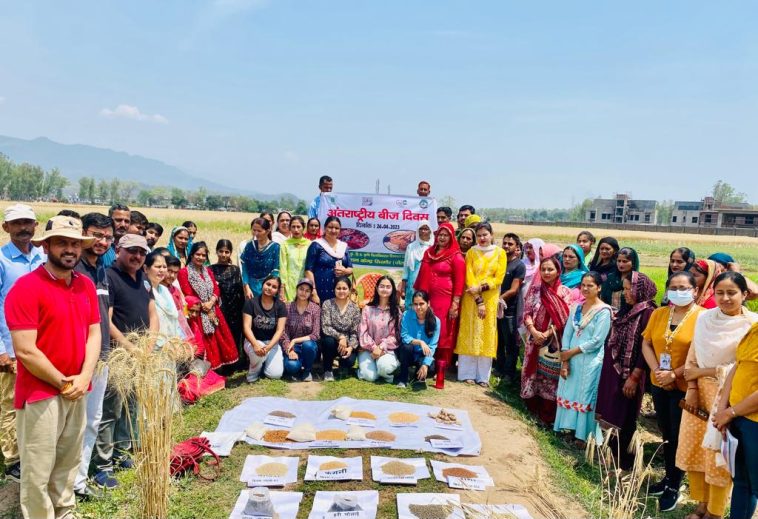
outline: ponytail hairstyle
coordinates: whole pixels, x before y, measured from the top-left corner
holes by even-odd
[[[437,327],[437,319],[434,313],[430,304],[430,298],[428,293],[422,290],[419,290],[414,292],[412,299],[413,300],[418,297],[422,298],[428,305],[426,314],[424,320],[425,333],[430,339],[434,334]]]

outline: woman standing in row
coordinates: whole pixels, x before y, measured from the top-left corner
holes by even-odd
[[[280,245],[271,240],[271,224],[266,218],[256,218],[252,223],[253,240],[248,242],[242,254],[241,261],[242,278],[245,283],[245,294],[247,299],[261,295],[263,280],[270,276],[279,276]]]
[[[624,305],[623,296],[623,280],[629,278],[632,272],[639,272],[639,258],[637,253],[633,248],[625,247],[618,251],[616,258],[616,270],[609,273],[602,284],[601,299],[607,304],[617,311]]]
[[[599,444],[603,435],[595,419],[595,411],[599,379],[603,361],[605,340],[610,330],[612,315],[612,309],[598,298],[602,281],[599,274],[590,271],[581,278],[581,290],[584,302],[573,307],[564,329],[561,351],[561,372],[556,395],[557,409],[554,431],[573,430],[576,438],[582,443],[586,441],[589,435],[594,435]]]
[[[217,242],[216,251],[218,262],[210,267],[218,285],[221,297],[220,305],[221,311],[226,320],[236,345],[240,346],[242,337],[242,310],[245,302],[244,287],[242,280],[240,268],[232,263],[232,244],[230,240],[222,239]]]
[[[592,260],[589,266],[590,271],[599,272],[604,282],[609,274],[616,270],[616,255],[620,248],[618,241],[612,237],[604,237],[599,241]]]
[[[146,256],[143,268],[154,293],[156,310],[159,319],[160,327],[159,331],[160,335],[156,341],[156,347],[160,348],[168,340],[176,338],[186,340],[191,339],[191,337],[186,337],[180,326],[179,317],[179,313],[172,296],[167,288],[161,284],[165,278],[167,270],[166,261],[165,257],[159,253],[152,252]]]
[[[304,236],[307,240],[314,241],[317,239],[322,237],[321,226],[320,222],[317,218],[313,217],[308,219]]]
[[[416,239],[408,245],[406,249],[401,283],[399,291],[404,298],[406,307],[411,307],[414,291],[415,293],[414,285],[426,250],[434,244],[431,228],[428,221],[424,220],[419,223],[416,235]]]
[[[679,497],[679,490],[684,472],[676,466],[676,457],[682,413],[678,403],[685,397],[687,383],[684,377],[685,361],[693,338],[696,319],[702,308],[695,304],[697,289],[694,277],[688,272],[674,273],[667,281],[666,286],[670,306],[659,308],[653,312],[643,333],[642,351],[650,371],[652,386],[651,391],[658,424],[664,444],[663,449],[665,464],[665,477],[648,488],[648,495],[659,497],[659,510],[662,512],[674,509]]]
[[[292,215],[289,211],[281,211],[276,218],[276,228],[272,235],[272,240],[281,245],[291,236],[290,227]]]
[[[296,284],[305,276],[305,263],[307,252],[311,242],[307,239],[303,237],[304,221],[302,217],[298,216],[293,216],[289,224],[290,237],[285,240],[280,247],[280,271],[283,287],[283,297],[285,301],[290,302],[295,300],[296,296]]]
[[[308,248],[305,263],[305,277],[314,282],[315,289],[312,297],[315,303],[320,303],[334,297],[334,286],[337,278],[352,275],[353,267],[348,250],[347,243],[339,239],[341,228],[341,222],[338,217],[331,216],[326,219],[324,227],[325,231],[324,236],[312,242]]]
[[[336,280],[334,291],[335,297],[323,302],[321,309],[321,345],[324,375],[324,381],[334,381],[333,364],[335,358],[339,359],[340,370],[344,373],[354,365],[359,347],[359,328],[361,320],[361,311],[357,304],[350,299],[352,285],[349,277],[341,277]]]
[[[706,260],[696,260],[690,270],[695,279],[698,289],[698,293],[697,304],[702,307],[708,309],[716,308],[717,305],[714,294],[714,283],[717,276],[724,271],[724,267],[712,260],[708,259]]]
[[[192,246],[192,240],[188,229],[182,226],[178,226],[173,228],[170,234],[167,247],[171,255],[177,258],[182,262],[182,266],[187,266],[189,262],[189,257],[188,252]]]
[[[695,252],[686,247],[679,247],[670,253],[668,269],[667,275],[667,279],[671,277],[674,273],[685,271],[689,271],[696,260]],[[661,306],[665,306],[669,304],[665,293],[661,301]]]
[[[458,379],[470,384],[477,383],[483,387],[488,387],[492,363],[497,354],[497,311],[500,288],[506,269],[507,259],[505,251],[492,243],[492,226],[488,223],[479,223],[476,228],[477,245],[471,248],[466,257],[466,290],[463,297],[461,309],[461,322],[455,352],[459,355],[458,364]]]
[[[476,240],[475,232],[472,228],[466,227],[460,233],[457,239],[461,253],[465,256],[470,249],[474,244]]]
[[[466,270],[464,258],[460,251],[452,224],[445,222],[439,226],[435,236],[435,244],[426,250],[419,271],[414,288],[429,294],[430,304],[434,313],[440,320],[440,331],[438,345],[435,355],[435,359],[442,362],[446,366],[452,366],[453,351],[458,332],[458,322],[460,302],[464,290]]]
[[[540,263],[539,278],[534,279],[526,295],[523,321],[528,334],[526,341],[521,378],[521,396],[530,412],[534,415],[546,426],[552,426],[555,420],[556,410],[556,394],[561,364],[560,357],[561,341],[568,316],[571,292],[560,283],[560,263],[555,257],[549,257]]]
[[[606,344],[598,391],[596,415],[602,427],[617,429],[617,440],[612,448],[613,455],[618,457],[619,466],[623,470],[631,470],[635,455],[627,450],[635,433],[647,376],[645,360],[642,354],[642,334],[656,305],[653,300],[657,291],[655,283],[643,273],[633,272],[630,278],[624,280],[624,297],[626,303],[616,315],[613,320],[609,339]]]
[[[574,244],[566,247],[563,251],[561,259],[563,273],[561,275],[561,283],[572,291],[572,303],[579,303],[583,302],[583,298],[580,287],[583,276],[588,272],[585,262],[584,252],[578,245]]]
[[[676,460],[677,467],[687,472],[690,488],[690,496],[700,503],[694,514],[698,517],[719,518],[723,516],[731,487],[731,476],[727,468],[716,466],[716,452],[702,447],[707,423],[695,416],[692,411],[703,409],[707,411],[713,409],[720,386],[736,359],[736,347],[750,328],[758,319],[758,315],[745,309],[743,305],[749,291],[743,275],[735,272],[724,272],[715,279],[713,285],[717,308],[700,312],[697,318],[692,342],[685,364],[684,376],[687,382],[686,402],[688,411],[682,417]]]

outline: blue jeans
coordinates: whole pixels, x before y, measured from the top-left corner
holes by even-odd
[[[758,423],[744,417],[737,417],[732,423],[730,430],[739,443],[736,455],[736,468],[732,493],[730,518],[735,519],[750,519],[754,514],[758,500]]]
[[[284,360],[284,369],[287,374],[293,376],[299,376],[305,378],[310,375],[317,352],[317,342],[309,340],[296,345],[293,348],[298,357],[296,360],[292,360],[285,353]]]

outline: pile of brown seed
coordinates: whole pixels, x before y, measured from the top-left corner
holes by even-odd
[[[287,475],[288,468],[286,464],[275,462],[271,462],[260,465],[256,470],[256,474],[260,476],[269,477],[281,477]]]
[[[449,505],[435,504],[410,504],[409,509],[412,514],[419,519],[447,519],[452,511],[452,507]]]
[[[294,418],[297,416],[287,411],[276,410],[271,412],[270,411],[269,415],[274,416],[285,418]]]
[[[415,474],[416,470],[415,466],[410,464],[398,461],[392,461],[382,464],[381,469],[384,474],[395,476],[410,476]]]
[[[331,461],[325,462],[320,465],[318,469],[320,471],[329,471],[334,470],[345,469],[349,466],[345,463],[340,461]]]
[[[393,433],[385,431],[379,430],[374,431],[366,432],[366,438],[372,440],[386,442],[390,442],[395,441],[396,437]]]
[[[347,432],[337,429],[325,429],[327,430],[317,431],[315,435],[317,440],[336,441],[346,441]]]
[[[273,443],[282,443],[286,442],[286,438],[290,431],[283,429],[274,429],[265,432],[262,439],[264,442]]]
[[[476,478],[480,475],[478,473],[462,467],[453,467],[447,468],[442,470],[443,477],[447,478],[451,476],[461,478]]]
[[[425,437],[425,441],[427,442],[431,442],[431,440],[446,440],[450,439],[442,435],[436,434],[432,434],[434,435],[429,435]]]
[[[355,418],[363,419],[376,420],[376,416],[373,414],[369,412],[365,411],[353,411],[350,413],[350,417]]]
[[[414,423],[419,420],[419,416],[415,414],[411,413],[403,412],[396,412],[390,414],[388,418],[390,422],[399,423]]]

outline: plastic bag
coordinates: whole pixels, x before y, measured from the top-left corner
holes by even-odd
[[[266,426],[260,422],[256,422],[247,427],[245,431],[247,436],[254,440],[260,441],[268,430]]]
[[[312,424],[308,423],[302,423],[292,428],[292,429],[287,436],[287,439],[297,442],[308,442],[316,440],[316,432],[315,428]]]

